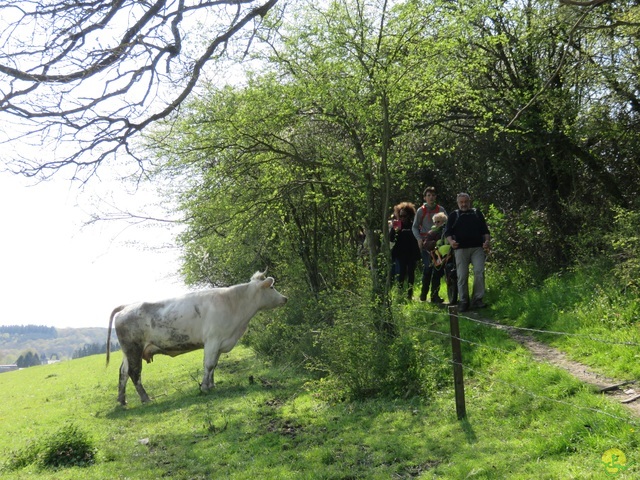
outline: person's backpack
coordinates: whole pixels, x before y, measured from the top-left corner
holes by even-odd
[[[452,214],[456,213],[456,219],[452,226],[451,226],[449,230],[453,230],[457,224],[460,218],[461,214],[459,209],[457,209],[452,212]],[[479,216],[476,208],[471,208],[470,210],[476,217],[480,218]],[[468,212],[463,213],[466,215],[471,214]]]
[[[424,204],[420,206],[419,211],[422,210],[422,221],[424,221],[424,219],[427,214],[427,210],[425,205]],[[436,207],[435,211],[432,212],[432,216],[442,211],[442,210],[439,204],[437,204]]]

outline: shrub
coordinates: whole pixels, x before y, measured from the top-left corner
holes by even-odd
[[[319,380],[313,383],[315,389],[322,397],[331,401],[364,399],[379,396],[391,397],[430,396],[442,383],[443,373],[440,365],[435,365],[434,358],[441,357],[440,347],[403,326],[404,308],[394,308],[394,325],[392,334],[380,325],[386,310],[375,302],[366,278],[358,277],[352,280],[358,288],[325,289],[314,296],[308,293],[303,282],[289,283],[287,294],[290,300],[285,308],[263,314],[253,322],[243,341],[257,352],[275,362],[306,366]]]
[[[394,315],[395,335],[390,335],[380,328],[375,318],[380,312],[367,302],[352,303],[335,312],[334,324],[325,326],[318,332],[317,343],[321,353],[310,361],[309,365],[327,376],[315,386],[324,398],[339,400],[360,400],[373,397],[405,398],[412,397],[431,398],[438,389],[449,380],[449,371],[447,361],[440,360],[445,356],[441,345],[432,339],[422,326],[423,321],[407,318],[411,313],[411,307],[396,309]]]
[[[96,449],[86,433],[82,432],[73,423],[68,423],[58,431],[38,442],[32,442],[24,448],[12,453],[7,462],[3,465],[2,470],[17,470],[36,463],[40,468],[62,468],[76,466],[84,467],[93,464],[95,460]]]
[[[299,291],[287,291],[289,299],[286,308],[265,312],[253,320],[246,334],[243,338],[243,343],[251,347],[259,355],[263,356],[276,363],[284,363],[299,364],[303,363],[305,358],[316,355],[314,344],[314,332],[319,325],[325,323],[325,308],[322,303]]]
[[[390,347],[390,362],[386,377],[386,389],[393,397],[404,398],[419,396],[426,399],[430,398],[447,383],[450,377],[451,367],[446,360],[447,356],[441,345],[416,332],[407,331],[401,334]]]
[[[371,319],[370,310],[367,306],[359,304],[349,306],[336,314],[335,323],[331,326],[327,326],[320,331],[318,338],[318,344],[322,351],[321,355],[311,360],[312,367],[329,375],[340,384],[349,399],[362,399],[380,394],[383,384],[384,373],[388,366],[389,347]]]
[[[40,462],[43,467],[56,468],[76,466],[87,466],[93,464],[95,459],[96,449],[86,433],[81,431],[73,423],[67,424],[57,432],[45,439],[40,456]]]
[[[547,273],[557,271],[562,253],[559,249],[557,240],[550,228],[550,221],[544,212],[526,208],[517,211],[499,212],[495,207],[491,207],[486,215],[491,231],[493,240],[492,254],[496,262],[507,268],[519,268],[528,273],[536,272],[537,278],[543,278]]]
[[[640,214],[636,211],[626,210],[621,208],[616,210],[614,230],[610,237],[613,254],[613,261],[616,268],[616,275],[625,289],[630,289],[636,292],[640,291],[640,285],[637,280],[640,278],[640,258],[637,253],[640,246],[640,236],[636,228],[640,221]]]

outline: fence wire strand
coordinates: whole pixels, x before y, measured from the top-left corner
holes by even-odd
[[[640,427],[640,421],[627,418],[594,407],[582,407],[568,401],[544,396],[529,390],[522,386],[496,378],[476,368],[471,367],[464,363],[459,363],[450,358],[436,356],[428,352],[424,352],[426,356],[439,363],[446,363],[452,365],[460,365],[466,372],[471,372],[477,377],[486,379],[493,383],[497,383],[503,385],[539,400],[551,402],[581,411],[603,415],[623,422],[634,427]],[[528,332],[530,338],[532,333],[559,335],[582,338],[595,342],[609,345],[630,346],[640,346],[637,342],[615,342],[586,335],[522,327],[511,326],[483,319],[457,314],[458,318],[480,325],[503,331],[508,335],[514,331]],[[449,339],[454,338],[464,343],[480,348],[487,349],[510,355],[515,355],[528,358],[531,354],[527,348],[509,350],[502,348],[488,345],[460,337],[453,337],[450,332],[441,331],[430,328],[404,324],[402,328],[438,336]],[[438,312],[424,311],[425,316],[435,317],[446,320],[448,326],[450,312]],[[517,345],[522,345],[516,338],[510,337]],[[550,362],[544,362],[556,368],[562,368]],[[303,360],[295,369],[307,361]],[[292,367],[288,364],[287,368]]]
[[[467,316],[459,316],[459,317],[469,321],[501,329],[510,330],[526,331],[526,332],[572,337],[587,339],[593,342],[610,345],[627,346],[633,346],[640,347],[640,343],[605,340],[588,335],[565,332],[529,328],[506,325],[481,319],[477,319]]]
[[[640,426],[640,422],[615,415],[600,409],[588,407],[580,407],[568,401],[550,398],[528,390],[521,386],[495,378],[481,371],[463,363],[459,363],[449,358],[439,358],[427,352],[427,356],[439,362],[444,362],[454,365],[459,365],[465,370],[471,372],[475,375],[503,384],[535,398],[560,404],[579,410],[583,410],[608,416],[625,422],[636,427]],[[640,344],[632,342],[614,342],[600,339],[585,335],[520,327],[514,327],[483,319],[479,319],[464,315],[456,314],[458,318],[464,319],[480,325],[495,328],[509,334],[513,331],[524,331],[530,333],[537,333],[563,335],[588,339],[592,341],[609,345],[632,346],[640,346]],[[444,332],[428,328],[416,327],[406,325],[405,327],[444,337],[456,339],[467,344],[496,351],[507,354],[513,354],[513,351],[476,342],[463,338],[452,336],[450,332]],[[427,316],[444,317],[448,320],[451,314],[447,312],[432,312],[426,311]],[[524,348],[522,355],[530,355],[528,349]],[[561,368],[549,362],[548,363],[556,368]],[[515,338],[511,337],[514,342],[519,343]]]
[[[615,419],[637,427],[640,426],[640,422],[616,415],[596,408],[588,407],[582,407],[578,406],[573,403],[544,396],[528,390],[522,386],[516,385],[506,381],[492,377],[481,371],[468,366],[463,363],[459,363],[447,358],[439,358],[426,352],[427,356],[439,362],[444,361],[452,365],[460,365],[463,369],[474,373],[474,374],[489,380],[492,382],[501,384],[517,390],[534,398],[552,402],[571,407],[576,410],[580,410],[605,415]]]
[[[470,321],[471,322],[507,331],[511,330],[516,331],[522,331],[530,333],[548,334],[551,335],[573,337],[586,339],[594,342],[608,345],[629,346],[640,347],[640,343],[632,342],[625,342],[606,340],[588,335],[565,332],[538,329],[523,327],[513,326],[490,321],[485,319],[479,319],[457,313],[458,318]],[[448,317],[449,313],[439,312],[425,312],[437,316],[444,316]]]

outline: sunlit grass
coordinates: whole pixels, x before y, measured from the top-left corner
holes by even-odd
[[[623,380],[640,379],[640,300],[630,292],[621,291],[619,285],[604,271],[597,266],[585,266],[579,269],[548,278],[541,286],[523,291],[509,288],[508,283],[501,283],[499,292],[492,291],[494,301],[490,314],[511,325],[538,330],[556,332],[552,334],[535,334],[538,338],[566,352],[570,358],[585,363],[601,374]]]
[[[129,406],[123,408],[116,403],[119,352],[105,370],[103,355],[0,375],[0,388],[4,398],[0,405],[0,452],[4,459],[71,421],[92,440],[98,450],[94,465],[50,470],[33,465],[0,472],[1,478],[82,479],[166,478],[179,479],[274,479],[425,478],[594,479],[605,478],[601,458],[606,449],[619,448],[632,460],[639,460],[636,422],[623,407],[596,394],[569,375],[550,366],[533,362],[527,351],[509,339],[504,332],[461,319],[462,335],[474,341],[463,346],[467,419],[457,420],[451,379],[431,398],[382,399],[347,403],[329,403],[320,395],[316,384],[302,372],[266,364],[241,345],[222,358],[216,372],[217,388],[206,396],[197,389],[202,372],[202,351],[173,358],[159,356],[143,368],[143,381],[154,402],[142,405],[130,383],[128,389]],[[419,336],[440,338],[441,348],[431,348],[430,353],[449,369],[448,315],[440,308],[415,302],[404,306],[399,327]],[[617,475],[617,479],[637,478],[637,466]]]

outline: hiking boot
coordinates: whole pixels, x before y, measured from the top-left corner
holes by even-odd
[[[472,303],[472,308],[480,309],[485,308],[486,308],[487,305],[481,300],[477,300],[473,302]]]
[[[461,312],[466,312],[468,309],[468,304],[466,303],[462,303],[462,302],[458,304],[458,312],[463,313]]]
[[[438,296],[433,296],[435,297],[431,297],[431,303],[437,303],[439,304],[444,303],[444,300]]]
[[[420,301],[422,302],[426,302],[426,294],[421,294],[420,297]]]

